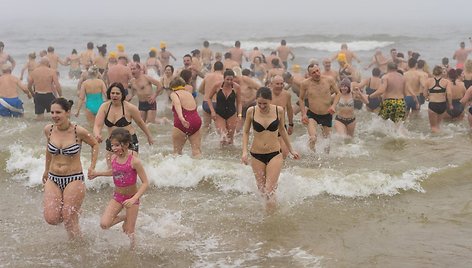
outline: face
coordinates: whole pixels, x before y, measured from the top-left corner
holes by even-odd
[[[229,75],[225,77],[224,80],[225,84],[233,85],[232,84],[234,79],[234,76]]]
[[[397,51],[396,50],[392,50],[391,53],[392,56],[395,57],[397,56]]]
[[[57,125],[63,124],[63,123],[68,121],[69,119],[70,111],[65,111],[60,104],[52,104],[51,107],[51,111],[50,111],[53,122]]]
[[[256,100],[258,106],[260,110],[264,110],[264,111],[268,109],[271,101],[263,98],[262,97],[258,97]]]
[[[323,62],[323,65],[326,70],[330,70],[331,64],[331,62],[325,61],[327,62]]]
[[[166,76],[171,76],[172,74],[172,69],[169,67],[165,68],[165,72],[164,70]]]
[[[183,61],[184,66],[188,66],[187,67],[191,65],[192,62],[190,57],[185,57],[184,56]]]
[[[126,152],[128,148],[128,144],[121,143],[117,140],[116,139],[112,139],[111,142],[111,148],[114,153],[118,155],[122,155]]]
[[[315,80],[320,80],[321,74],[320,70],[318,66],[314,66],[314,67],[310,69],[309,73],[311,77]]]
[[[113,87],[110,92],[110,99],[113,101],[121,101],[122,97],[122,95],[120,89],[117,87]]]
[[[141,69],[137,67],[137,66],[133,64],[133,65],[130,66],[131,71],[134,76],[138,75],[140,73]]]
[[[349,88],[345,85],[340,85],[340,89],[341,93],[345,94],[349,93]]]
[[[277,78],[275,78],[272,82],[272,86],[274,91],[280,92],[283,88],[284,87],[284,83],[283,79]]]

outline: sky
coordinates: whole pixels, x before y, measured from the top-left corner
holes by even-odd
[[[36,19],[48,17],[54,19],[113,19],[120,18],[124,19],[133,18],[179,21],[196,19],[203,20],[218,20],[222,23],[242,20],[251,21],[277,20],[300,21],[324,21],[328,20],[339,21],[359,20],[377,22],[396,22],[394,21],[420,23],[426,21],[452,21],[467,22],[472,26],[472,0],[450,0],[446,1],[432,0],[397,0],[393,1],[379,0],[326,0],[322,1],[314,0],[248,0],[226,1],[204,0],[81,0],[77,1],[65,0],[0,0],[3,11],[0,20],[13,20],[29,18]],[[5,9],[11,10],[5,13]]]

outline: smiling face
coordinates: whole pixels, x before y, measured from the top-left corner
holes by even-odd
[[[257,105],[261,111],[266,112],[269,108],[271,100],[265,99],[262,97],[258,97],[256,100]]]
[[[111,148],[113,152],[117,155],[123,156],[121,155],[123,155],[127,152],[129,144],[119,142],[117,139],[111,139]]]
[[[229,75],[225,77],[224,80],[225,85],[229,85],[231,86],[233,84],[234,76],[230,75]]]
[[[62,107],[61,105],[54,103],[56,104],[52,104],[51,107],[50,114],[51,112],[51,117],[55,125],[62,125],[68,122],[69,120],[70,111],[65,111]]]
[[[172,68],[168,66],[168,67],[165,68],[164,72],[167,77],[171,77],[173,73]]]

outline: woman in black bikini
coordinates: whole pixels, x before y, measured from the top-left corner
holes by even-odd
[[[444,114],[447,108],[453,110],[452,101],[452,95],[450,89],[448,86],[448,80],[443,78],[443,70],[441,66],[435,66],[433,69],[433,77],[428,79],[425,86],[426,90],[424,92],[425,98],[429,101],[428,108],[428,112],[431,129],[432,132],[435,133],[439,132],[440,128],[440,124],[442,120]]]
[[[217,84],[205,95],[204,100],[208,103],[210,103],[216,93],[216,104],[214,108],[212,104],[209,107],[211,111],[211,116],[215,123],[217,130],[221,136],[221,145],[225,145],[232,144],[235,131],[238,122],[242,117],[242,104],[240,98],[240,86],[236,83],[233,82],[235,75],[232,70],[226,70],[223,75],[224,77],[224,81],[222,85]]]
[[[48,142],[47,146],[45,170],[42,177],[44,185],[44,217],[46,222],[52,225],[56,225],[63,222],[70,239],[78,238],[81,234],[79,224],[79,212],[85,196],[85,191],[84,176],[80,156],[82,141],[86,143],[92,147],[91,154],[91,162],[88,172],[91,173],[95,168],[99,150],[99,146],[97,142],[89,133],[86,129],[70,122],[70,117],[72,102],[62,98],[56,98],[51,105],[51,116],[54,123],[46,125],[44,129],[44,133]]]
[[[108,100],[101,105],[97,113],[94,125],[93,132],[94,136],[100,144],[103,140],[101,132],[104,124],[108,129],[108,137],[114,129],[118,127],[127,129],[132,136],[132,141],[130,144],[130,149],[138,153],[139,148],[138,137],[137,139],[136,131],[131,124],[133,120],[140,127],[147,137],[148,142],[150,145],[154,143],[150,132],[147,126],[141,117],[138,109],[136,106],[125,100],[125,89],[121,83],[112,83],[107,90],[107,96]],[[111,144],[109,138],[106,141],[106,150],[110,152],[107,156],[107,161],[109,162],[111,155]]]
[[[275,208],[276,201],[275,192],[277,188],[278,179],[283,165],[283,157],[281,153],[281,148],[278,137],[280,135],[294,159],[299,159],[299,154],[292,149],[288,135],[284,126],[285,122],[284,111],[282,107],[270,104],[272,97],[272,93],[269,88],[263,87],[258,90],[256,97],[256,106],[250,107],[247,111],[246,118],[244,123],[242,143],[242,162],[247,165],[249,163],[248,156],[248,146],[250,129],[252,124],[254,131],[254,136],[250,151],[252,158],[251,165],[255,176],[258,189],[266,200],[266,208],[270,211]]]

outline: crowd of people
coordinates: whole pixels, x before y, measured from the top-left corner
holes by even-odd
[[[157,98],[162,95],[167,99],[173,114],[172,140],[175,154],[181,154],[188,139],[193,157],[202,157],[201,140],[213,127],[219,135],[222,148],[232,145],[236,133],[242,133],[242,163],[251,164],[258,189],[266,201],[267,210],[273,210],[276,203],[275,192],[284,159],[290,155],[297,160],[301,156],[292,148],[289,136],[293,133],[295,116],[299,113],[302,124],[306,126],[310,149],[316,150],[318,125],[324,138],[329,138],[333,125],[338,135],[349,138],[355,136],[356,114],[361,110],[376,113],[382,118],[398,124],[410,117],[415,118],[427,100],[430,126],[432,133],[440,132],[442,120],[462,120],[466,115],[472,128],[472,108],[464,112],[472,96],[472,60],[466,59],[472,48],[466,48],[464,41],[452,57],[457,61],[455,68],[450,67],[447,58],[433,67],[431,74],[428,65],[417,52],[401,53],[392,48],[388,58],[378,48],[364,69],[373,71],[369,78],[361,78],[362,62],[344,43],[338,52],[323,59],[321,66],[315,59],[309,62],[304,73],[300,65],[288,63],[296,57],[294,52],[284,39],[268,56],[256,47],[250,53],[243,50],[238,40],[226,53],[213,52],[208,41],[203,42],[203,47],[182,56],[182,68],[175,68],[171,62],[177,60],[164,42],[160,42],[160,50],[151,47],[148,59],[142,63],[138,53],[129,57],[123,44],[118,44],[116,50],[108,53],[106,45],[97,46],[98,53],[94,53],[94,44],[89,41],[84,52],[79,53],[74,49],[70,55],[63,59],[56,55],[52,46],[39,53],[40,57],[37,62],[35,52],[30,53],[19,78],[11,74],[17,62],[4,51],[4,44],[0,41],[0,116],[21,117],[24,113],[23,104],[18,95],[18,88],[34,101],[34,112],[37,119],[43,119],[45,111],[51,113],[53,123],[43,128],[48,142],[43,180],[45,184],[44,205],[44,217],[50,225],[63,222],[71,238],[80,235],[78,215],[85,191],[80,156],[81,143],[85,142],[92,147],[92,160],[88,172],[90,180],[98,176],[113,176],[116,188],[114,195],[107,207],[101,221],[102,228],[106,229],[121,222],[134,247],[134,231],[140,198],[148,184],[147,176],[139,159],[139,142],[133,122],[143,131],[150,146],[155,142],[148,125],[164,121],[157,114]],[[64,99],[58,76],[58,65],[70,65],[69,76],[78,80],[75,99],[78,103],[76,110],[72,111],[73,101]],[[102,140],[106,143],[108,170],[100,172],[94,170]],[[91,133],[70,121],[70,115],[80,116],[83,105]],[[107,137],[101,136],[104,124],[107,130]],[[136,94],[138,101],[137,107],[131,102]],[[333,60],[338,63],[338,71],[332,67]],[[141,187],[137,186],[137,175],[142,180]],[[123,217],[119,213],[124,207],[127,211]],[[27,76],[27,85],[22,81]],[[327,146],[324,153],[330,153]]]

